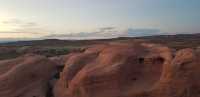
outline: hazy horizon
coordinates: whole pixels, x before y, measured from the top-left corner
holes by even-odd
[[[36,39],[34,38],[43,39],[55,39],[53,38],[62,39],[80,39],[103,38],[122,37],[126,36],[131,37],[154,35],[169,34],[182,34],[199,33],[200,31],[199,22],[200,24],[200,11],[199,13],[200,5],[200,0],[116,0],[51,0],[0,0],[0,40],[5,39]]]

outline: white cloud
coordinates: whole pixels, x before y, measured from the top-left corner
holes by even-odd
[[[26,21],[18,19],[7,19],[9,20],[5,20],[0,22],[3,27],[2,28],[2,29],[5,28],[7,29],[5,30],[0,30],[0,33],[1,37],[6,37],[4,38],[11,37],[15,38],[22,37],[30,37],[28,38],[35,37],[41,37],[46,35],[49,34],[50,31],[47,30],[43,27],[37,23],[35,22],[30,21]]]
[[[72,33],[68,34],[70,33],[64,34],[51,34],[44,37],[45,38],[50,38],[67,39],[104,39],[108,38],[125,37],[131,37],[146,36],[162,34],[164,33],[162,32],[158,29],[151,29],[147,28],[137,29],[130,28],[123,30],[118,29],[114,27],[106,27],[102,28],[97,29],[97,31],[93,32],[86,32]]]

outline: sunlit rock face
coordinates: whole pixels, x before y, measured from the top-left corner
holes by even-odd
[[[69,54],[61,56],[51,57],[48,58],[43,56],[33,54],[29,54],[13,59],[0,61],[0,97],[200,97],[200,52],[198,48],[194,50],[189,48],[177,51],[171,49],[162,45],[137,42],[133,42],[119,43],[114,42],[108,43],[88,46],[84,48],[84,50],[77,52],[73,52]]]
[[[177,52],[176,52],[175,56],[172,61],[168,64],[164,66],[162,76],[161,75],[160,79],[152,89],[148,91],[145,91],[141,93],[131,95],[130,97],[200,97],[200,76],[199,78],[200,70],[200,53],[192,49],[184,49]]]
[[[30,55],[30,54],[15,59],[0,61],[0,97],[47,97],[49,89],[49,81],[50,81],[55,69],[55,63],[51,61],[45,57],[37,55]]]
[[[171,63],[173,55],[170,49],[159,45],[139,43],[110,43],[112,44],[96,45],[92,46],[87,49],[83,52],[74,54],[66,61],[64,70],[60,74],[61,78],[57,82],[54,89],[54,93],[55,97],[127,97],[148,91],[152,90],[160,81],[163,75],[163,70],[166,66],[164,65],[168,65]]]

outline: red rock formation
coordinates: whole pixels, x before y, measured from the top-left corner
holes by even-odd
[[[68,60],[65,65],[63,72],[61,73],[61,77],[57,83],[54,90],[55,97],[124,97],[141,92],[150,90],[160,79],[162,72],[163,65],[170,63],[172,59],[172,55],[170,49],[158,45],[146,44],[129,44],[111,43],[113,44],[101,45],[95,46],[87,49],[85,52],[72,55]]]
[[[65,62],[67,61],[69,57],[72,57],[70,56],[74,54],[72,52],[71,54],[58,56],[48,58],[51,60],[57,63],[55,64],[58,66],[64,66]]]
[[[154,89],[151,90],[149,94],[152,97],[188,97],[200,97],[200,57],[200,53],[195,51],[191,49],[184,49],[177,52],[174,59],[172,60],[171,64],[167,65],[168,66],[164,68],[163,75],[161,78],[161,79],[154,88]]]
[[[176,52],[166,47],[160,45],[140,43],[128,43],[111,43],[91,46],[81,52],[74,52],[67,55],[56,57],[47,58],[39,55],[26,55],[15,59],[0,61],[0,97],[51,97],[51,93],[56,97],[200,97],[200,50],[184,49]],[[49,89],[53,88],[53,94]],[[61,72],[59,77],[58,72]],[[64,65],[64,71],[62,68]]]
[[[53,62],[46,58],[42,56],[34,55],[25,55],[25,56],[10,60],[0,61],[0,97],[46,97],[47,89],[48,89],[47,85],[49,80],[53,73],[55,68],[54,62]]]

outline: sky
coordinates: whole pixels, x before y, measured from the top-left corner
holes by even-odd
[[[48,38],[71,39],[103,38],[120,37],[128,36],[132,37],[152,35],[169,34],[177,34],[200,33],[200,26],[200,0],[0,0],[0,39],[10,39],[25,38],[29,39],[36,38],[40,38],[44,39]]]

